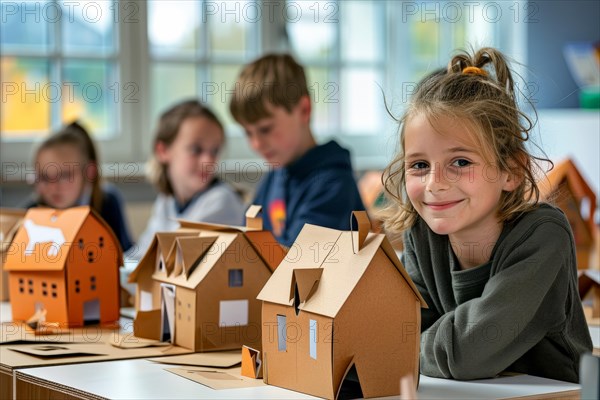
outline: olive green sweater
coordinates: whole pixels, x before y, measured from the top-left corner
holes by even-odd
[[[492,377],[505,370],[518,372],[571,382],[578,382],[579,355],[592,349],[592,343],[578,294],[575,245],[569,224],[562,211],[543,203],[539,208],[505,225],[488,262],[472,269],[461,271],[447,236],[434,234],[420,217],[414,226],[404,234],[405,251],[403,257],[403,264],[430,308],[422,310],[422,328],[420,364],[421,373],[430,376],[468,380]]]

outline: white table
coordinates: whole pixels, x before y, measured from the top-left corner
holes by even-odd
[[[16,393],[19,398],[33,398],[40,394],[39,387],[49,390],[83,398],[138,399],[163,399],[167,398],[190,399],[208,398],[213,399],[308,399],[313,397],[273,386],[269,386],[226,390],[214,390],[169,372],[164,368],[177,367],[144,360],[137,359],[25,369],[16,371]],[[547,399],[552,398],[577,399],[579,395],[579,385],[525,375],[518,375],[491,379],[464,382],[421,376],[420,386],[418,392],[419,399],[483,399],[535,397]]]

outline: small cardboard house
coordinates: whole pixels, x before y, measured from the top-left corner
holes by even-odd
[[[17,231],[26,212],[26,210],[18,209],[0,208],[0,254],[2,266],[2,270],[0,272],[0,301],[6,301],[9,299],[8,280],[8,273],[3,268],[5,262],[6,254],[10,247],[11,242]]]
[[[399,395],[400,378],[405,375],[419,376],[420,320],[421,308],[427,306],[400,262],[392,246],[383,234],[368,233],[370,225],[365,212],[356,212],[359,228],[358,232],[340,231],[306,224],[283,260],[258,296],[263,302],[262,316],[263,324],[262,363],[265,383],[325,398],[336,398],[346,377],[356,374],[364,397]]]
[[[114,323],[119,320],[119,268],[122,264],[122,252],[118,241],[111,229],[102,218],[89,207],[84,206],[61,210],[46,208],[33,208],[28,211],[23,220],[23,224],[16,234],[7,253],[4,269],[9,272],[9,285],[13,320],[27,321],[34,315],[45,312],[45,322],[53,322],[69,326],[81,326],[85,323]]]
[[[596,207],[596,196],[593,190],[587,183],[573,162],[568,159],[555,165],[554,169],[548,173],[547,178],[539,182],[541,199],[555,204],[564,212],[571,226],[574,235],[577,254],[578,269],[590,269],[590,260],[594,242],[594,215]]]
[[[579,291],[580,297],[583,302],[584,310],[588,324],[593,324],[598,325],[600,322],[600,270],[591,270],[579,270],[578,275]]]
[[[262,219],[259,215],[261,207],[251,206],[247,213],[247,227],[237,227],[180,221],[181,227],[178,231],[156,234],[149,249],[130,276],[129,281],[137,283],[136,296],[136,317],[134,323],[134,336],[159,340],[169,340],[176,345],[199,352],[232,349],[240,349],[244,344],[259,348],[261,342],[260,303],[255,297],[286,254],[270,232],[262,230]]]

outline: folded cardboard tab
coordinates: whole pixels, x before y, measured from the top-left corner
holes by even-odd
[[[192,366],[203,367],[228,368],[241,364],[242,356],[239,350],[233,351],[212,352],[204,353],[197,353],[175,356],[153,358],[147,359],[150,361],[167,364]]]
[[[264,382],[261,380],[253,379],[242,376],[240,367],[226,369],[206,368],[197,367],[193,368],[166,368],[165,370],[188,379],[204,385],[216,390],[231,389],[264,386]]]
[[[256,350],[244,345],[242,348],[242,358],[241,375],[249,378],[256,379],[262,378],[262,363],[260,357],[260,351]]]

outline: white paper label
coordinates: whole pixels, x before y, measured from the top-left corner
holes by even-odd
[[[153,300],[152,292],[140,290],[140,311],[148,311],[152,310],[152,306]]]
[[[245,300],[226,300],[220,302],[219,317],[219,327],[240,326],[248,325],[248,317],[249,303],[247,299]]]

